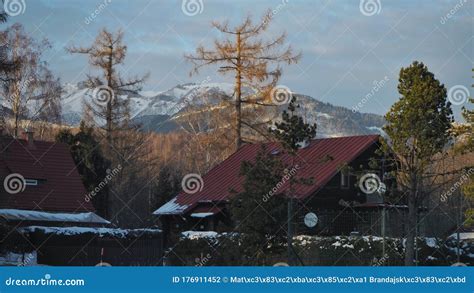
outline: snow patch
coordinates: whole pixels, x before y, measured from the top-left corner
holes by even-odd
[[[0,209],[0,217],[1,217],[7,220],[30,221],[43,221],[62,222],[85,223],[110,224],[110,222],[91,212],[74,214],[72,213],[57,213],[34,211],[28,210],[6,209]]]
[[[218,233],[214,231],[185,231],[180,234],[184,235],[182,236],[191,240],[195,240],[205,238],[216,238],[218,235]]]
[[[206,212],[208,213],[204,212],[202,213],[193,213],[190,215],[191,217],[200,218],[204,218],[214,215],[214,213]]]
[[[126,238],[129,234],[133,233],[139,235],[145,233],[161,233],[161,230],[157,229],[127,229],[113,228],[91,227],[55,227],[33,226],[29,226],[27,227],[23,227],[18,229],[19,232],[24,233],[30,233],[41,232],[45,234],[63,235],[66,236],[78,235],[87,233],[92,234],[96,234],[100,237],[109,237]]]
[[[425,238],[425,242],[428,247],[435,248],[439,248],[438,244],[437,246],[437,242],[436,238],[431,238],[431,237],[429,238]]]
[[[8,252],[4,255],[0,255],[0,265],[3,266],[32,266],[37,264],[37,255],[36,251],[33,251],[33,252],[21,254],[16,253],[12,252]]]

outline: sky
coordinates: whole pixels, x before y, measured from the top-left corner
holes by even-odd
[[[173,0],[4,0],[9,3],[14,15],[3,27],[19,22],[23,24],[26,30],[38,38],[47,38],[53,47],[44,55],[54,73],[65,83],[76,83],[82,81],[88,73],[94,73],[85,57],[66,53],[65,47],[70,45],[89,46],[103,26],[111,30],[123,29],[125,35],[124,40],[128,47],[127,56],[121,72],[129,76],[151,74],[144,85],[144,90],[164,91],[178,84],[207,80],[213,82],[232,82],[232,77],[219,75],[213,67],[200,71],[199,75],[189,76],[192,66],[183,56],[194,51],[198,45],[212,46],[213,40],[222,36],[210,26],[212,21],[229,20],[230,24],[238,24],[249,12],[257,21],[267,9],[271,9],[273,15],[270,27],[265,37],[271,38],[286,30],[287,35],[286,45],[291,45],[296,52],[302,52],[302,57],[298,64],[283,67],[283,75],[279,83],[289,88],[293,92],[309,95],[319,100],[369,113],[385,114],[399,97],[397,90],[399,68],[409,66],[414,60],[423,61],[448,90],[452,88],[453,98],[456,103],[453,107],[457,120],[467,94],[474,92],[471,69],[474,65],[474,0],[438,0],[434,1],[398,0],[310,0],[238,0]]]

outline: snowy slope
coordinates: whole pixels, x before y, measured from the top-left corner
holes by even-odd
[[[231,99],[233,92],[233,85],[224,83],[212,83],[205,81],[198,84],[192,83],[178,85],[165,91],[144,91],[135,95],[115,97],[122,99],[128,98],[130,102],[131,118],[146,129],[161,132],[169,132],[177,129],[176,119],[179,117],[179,113],[189,106],[198,107],[206,105],[215,105],[223,99]],[[296,95],[301,106],[300,113],[309,123],[318,123],[318,137],[331,137],[349,135],[380,133],[384,122],[381,116],[373,114],[354,113],[349,109],[324,103],[306,95]],[[64,87],[66,92],[62,98],[63,104],[63,122],[70,125],[76,125],[80,122],[84,101],[91,103],[92,91],[77,85],[67,84]]]

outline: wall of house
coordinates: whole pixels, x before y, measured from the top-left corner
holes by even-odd
[[[376,143],[356,159],[348,164],[340,167],[341,171],[335,176],[319,191],[311,197],[299,202],[298,206],[295,210],[297,221],[297,234],[324,235],[348,235],[352,232],[356,231],[364,235],[382,235],[382,211],[380,208],[362,209],[358,209],[351,207],[353,205],[368,203],[382,203],[390,200],[375,193],[372,195],[368,195],[362,192],[359,187],[359,178],[363,175],[369,173],[374,173],[383,178],[382,174],[391,171],[381,166],[377,169],[372,169],[369,165],[371,159],[381,160],[381,157],[375,153],[379,146]],[[397,237],[403,235],[404,228],[403,224],[405,211],[404,209],[387,209],[385,216],[385,230],[386,236]],[[304,217],[308,212],[313,212],[318,216],[319,220],[318,227],[309,230],[304,223]],[[395,186],[394,180],[385,178],[384,181],[388,188]],[[341,177],[346,171],[348,175],[346,179],[348,181],[343,187]],[[403,198],[395,204],[403,205]],[[392,190],[387,190],[385,194],[389,194]]]

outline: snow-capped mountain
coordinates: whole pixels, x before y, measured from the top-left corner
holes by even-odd
[[[168,132],[177,130],[179,126],[177,122],[181,112],[190,107],[197,108],[210,105],[216,105],[223,99],[231,99],[233,92],[233,85],[224,83],[213,83],[203,82],[199,84],[193,83],[178,85],[166,91],[159,92],[145,91],[135,95],[115,97],[120,99],[129,98],[131,115],[132,120],[140,124],[145,129],[160,132]],[[384,123],[383,117],[375,114],[353,113],[350,109],[321,102],[307,95],[296,95],[300,106],[300,114],[310,123],[318,123],[318,137],[327,137],[375,133],[379,134]],[[76,125],[80,122],[84,101],[90,102],[92,98],[92,90],[77,85],[68,84],[64,86],[65,93],[62,99],[63,122],[70,125]]]

